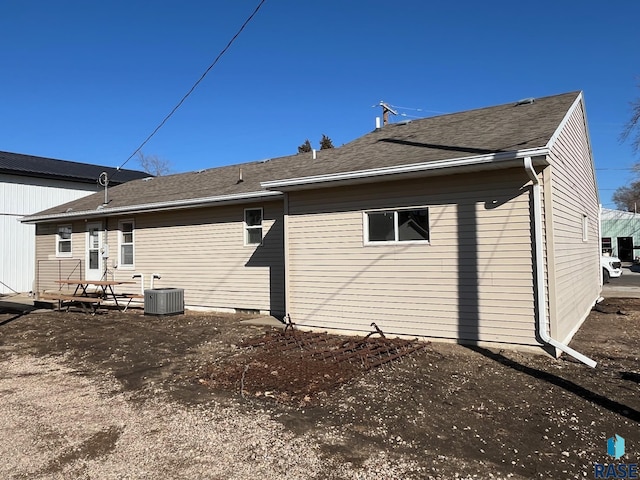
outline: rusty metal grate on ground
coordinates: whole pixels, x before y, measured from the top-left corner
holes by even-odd
[[[243,397],[270,398],[279,402],[306,405],[320,402],[332,391],[376,367],[400,360],[404,357],[427,349],[429,343],[415,340],[389,339],[378,329],[365,337],[347,337],[315,332],[306,332],[294,329],[289,325],[285,331],[271,331],[258,338],[249,339],[237,345],[236,352],[228,357],[209,363],[199,375],[199,382],[213,388],[237,392]]]
[[[404,356],[426,349],[428,344],[422,341],[371,337],[347,339],[325,333],[313,332],[305,332],[291,329],[283,332],[268,332],[263,337],[247,340],[240,345],[240,347],[260,347],[272,353],[298,352],[301,358],[307,357],[311,359],[341,363],[348,362],[361,366],[365,371],[399,359]]]

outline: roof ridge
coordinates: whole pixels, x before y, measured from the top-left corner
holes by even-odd
[[[318,151],[315,159],[311,153],[295,154],[201,169],[202,176],[193,171],[158,177],[155,181],[146,182],[136,181],[131,186],[126,184],[112,188],[110,208],[126,207],[161,201],[182,203],[195,198],[232,196],[236,198],[264,190],[263,185],[289,179],[312,178],[341,178],[350,172],[362,172],[399,171],[408,165],[454,164],[456,160],[495,155],[505,157],[520,151],[533,151],[544,148],[581,92],[577,91],[537,98],[532,104],[514,108],[504,108],[517,105],[517,101],[414,120],[405,124],[392,124],[365,134],[333,149]],[[101,198],[90,196],[50,210],[46,214],[63,213],[68,206],[77,210],[89,210],[102,202]]]

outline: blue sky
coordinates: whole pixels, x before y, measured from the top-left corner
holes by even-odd
[[[323,132],[338,146],[374,129],[380,100],[401,107],[402,119],[447,113],[583,89],[602,203],[612,208],[611,193],[634,177],[628,168],[640,159],[632,153],[630,143],[620,144],[618,137],[630,114],[630,101],[640,96],[640,2],[634,0],[603,2],[570,0],[437,2],[418,0],[391,2],[387,0],[337,1],[268,0],[223,58],[143,151],[170,161],[174,173],[292,154],[307,137],[316,148]],[[0,60],[0,150],[113,166],[121,165],[181,99],[257,6],[259,0],[108,0],[3,0],[0,4]],[[140,168],[134,159],[125,168]]]

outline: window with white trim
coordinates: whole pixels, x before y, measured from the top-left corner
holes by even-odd
[[[72,225],[58,225],[56,233],[56,257],[72,257]]]
[[[429,221],[428,208],[424,207],[416,207],[412,208],[375,211],[365,212],[365,243],[370,244],[387,243],[391,242],[398,243],[428,243],[430,238],[429,233]]]
[[[244,245],[258,245],[262,244],[263,234],[263,208],[244,209]]]
[[[134,268],[134,236],[135,226],[133,220],[121,220],[119,223],[119,255],[118,264],[120,268]]]

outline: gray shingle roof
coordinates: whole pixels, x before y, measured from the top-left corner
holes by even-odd
[[[536,99],[532,104],[519,104],[514,103],[421,119],[405,123],[391,124],[367,134],[339,148],[319,151],[316,160],[308,153],[237,165],[219,167],[201,171],[158,177],[148,181],[136,180],[110,189],[108,209],[163,202],[175,202],[230,195],[239,195],[262,191],[261,182],[340,173],[468,157],[542,147],[546,146],[580,92],[572,92],[564,94]],[[95,211],[104,201],[104,193],[99,193],[41,212],[35,216],[59,214],[69,212]],[[238,182],[240,168],[244,181]]]
[[[113,180],[113,184],[120,184],[125,182],[151,176],[145,172],[133,170],[121,170],[114,177],[117,168],[48,158],[0,151],[0,173],[14,174],[33,177],[66,180],[83,183],[95,183],[101,173],[106,171],[110,177],[114,176]]]

